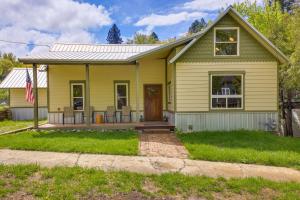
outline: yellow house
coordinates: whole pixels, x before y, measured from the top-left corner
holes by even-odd
[[[1,89],[7,89],[9,92],[9,100],[8,104],[10,109],[12,113],[12,120],[32,120],[34,116],[33,113],[33,104],[28,103],[25,98],[26,88],[25,90],[26,84],[26,68],[13,68],[10,72],[1,83],[0,86]],[[39,109],[39,119],[46,119],[47,117],[47,75],[46,71],[39,70],[37,74],[38,80],[38,97],[39,101],[38,105]],[[31,79],[33,78],[32,69],[28,67],[29,76],[30,74]]]
[[[229,7],[210,25],[204,30],[191,36],[179,39],[173,42],[161,45],[138,45],[120,44],[116,45],[56,44],[47,53],[30,55],[19,60],[25,63],[32,64],[35,69],[37,64],[46,64],[48,77],[48,117],[49,123],[65,123],[63,112],[66,107],[74,108],[76,114],[74,122],[79,124],[85,122],[88,127],[92,121],[86,116],[104,114],[108,106],[116,108],[117,122],[121,121],[120,112],[123,106],[130,106],[132,115],[132,121],[167,121],[183,131],[194,130],[222,130],[245,129],[258,129],[267,130],[276,129],[278,122],[278,65],[288,62],[287,58],[272,44],[252,26],[239,15],[233,8]]]

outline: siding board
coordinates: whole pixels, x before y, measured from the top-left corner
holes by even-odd
[[[225,72],[238,71],[244,72],[244,79],[245,87],[244,85],[245,110],[250,111],[266,110],[275,111],[277,110],[277,98],[278,94],[277,87],[277,62],[249,62],[227,63],[218,63],[214,62],[212,63],[176,63],[177,68],[176,72],[177,80],[176,78],[177,106],[177,110],[183,112],[194,111],[208,111],[210,106],[209,91],[209,73],[214,71],[218,72],[219,71]],[[264,75],[257,75],[262,74]]]

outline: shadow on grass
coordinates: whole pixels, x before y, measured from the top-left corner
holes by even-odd
[[[208,145],[217,147],[222,148],[238,148],[251,149],[261,151],[292,151],[300,154],[300,139],[296,138],[288,138],[275,135],[271,133],[258,131],[251,131],[239,130],[241,131],[220,132],[222,131],[210,132],[198,132],[186,134],[178,134],[178,137],[187,145],[191,144],[192,145]]]
[[[123,131],[115,132],[94,132],[82,131],[78,132],[68,131],[70,132],[62,131],[56,131],[54,132],[43,132],[31,133],[33,138],[49,138],[53,139],[57,138],[84,139],[88,138],[90,139],[109,140],[122,140],[133,139],[137,138],[137,133],[128,131],[127,132]]]

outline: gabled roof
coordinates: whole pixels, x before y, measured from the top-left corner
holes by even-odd
[[[82,44],[55,44],[48,52],[39,54],[34,54],[18,59],[22,62],[27,63],[39,63],[44,64],[60,62],[65,63],[127,63],[134,62],[139,59],[152,54],[170,50],[175,47],[185,44],[188,44],[175,56],[169,61],[173,63],[183,54],[215,25],[227,14],[229,14],[233,17],[251,34],[256,38],[258,42],[262,45],[280,61],[280,63],[286,63],[289,59],[265,37],[260,33],[240,15],[238,13],[231,5],[224,12],[220,14],[218,18],[204,30],[187,37],[181,38],[169,43],[161,45],[147,45],[119,44],[115,45],[107,44],[96,45]]]
[[[198,33],[198,35],[194,35],[194,39],[187,44],[182,50],[168,62],[173,63],[179,58],[194,44],[203,36],[217,24],[225,15],[230,14],[233,18],[237,20],[238,23],[248,30],[248,32],[254,36],[260,44],[264,46],[268,51],[280,61],[280,63],[285,63],[289,61],[289,59],[274,45],[263,35],[255,28],[248,22],[231,6],[229,6],[224,12],[220,14],[218,18],[204,30]]]
[[[26,68],[13,68],[12,70],[1,83],[0,86],[0,88],[6,89],[15,88],[25,88],[26,84]],[[47,73],[44,71],[40,71],[39,69],[37,73],[38,83],[38,88],[47,88]],[[30,68],[28,68],[29,74],[31,78],[32,82],[33,80],[33,76],[32,69]]]

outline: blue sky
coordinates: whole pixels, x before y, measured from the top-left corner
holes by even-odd
[[[185,35],[190,25],[194,20],[203,18],[207,20],[216,18],[219,10],[229,5],[244,0],[12,0],[1,0],[0,9],[0,40],[14,41],[35,44],[40,44],[51,45],[56,42],[67,43],[106,43],[107,32],[114,22],[120,29],[124,43],[137,32],[149,34],[153,31],[156,32],[160,39],[164,40],[175,37],[181,37]],[[30,53],[39,53],[50,50],[44,46],[40,46],[24,45],[0,42],[0,52],[12,52],[18,56],[23,56]]]
[[[141,32],[147,33],[146,26],[136,26],[133,24],[140,19],[154,13],[157,14],[161,14],[176,13],[176,6],[188,1],[178,0],[158,0],[154,1],[144,0],[105,0],[100,3],[107,8],[112,11],[111,17],[120,29],[121,33],[124,38],[130,38],[136,32],[143,31]],[[154,27],[153,31],[157,33],[160,39],[164,40],[173,37],[177,37],[182,34],[186,32],[191,23],[199,17],[196,17],[189,20],[184,21],[174,25]],[[97,38],[100,42],[105,43],[105,37],[110,27],[108,26],[93,31],[97,36]],[[204,16],[205,19],[211,18],[212,20],[216,15],[216,11],[211,11],[210,16]],[[84,0],[90,3],[99,4],[101,1],[93,0]]]
[[[160,39],[165,40],[172,37],[178,37],[187,32],[188,28],[192,22],[196,19],[200,19],[201,17],[194,17],[192,18],[173,25],[159,26],[155,27],[151,30],[146,30],[148,26],[137,26],[134,24],[144,17],[146,17],[152,14],[164,15],[181,12],[176,7],[190,1],[176,0],[111,0],[105,0],[101,1],[97,0],[85,0],[80,2],[86,2],[98,5],[102,5],[111,11],[111,18],[113,19],[113,23],[116,23],[120,30],[125,42],[126,38],[131,38],[135,32],[149,33],[149,32],[153,31],[157,33]],[[108,31],[110,27],[107,26],[100,29],[90,30],[96,34],[98,40],[102,43],[106,42],[105,38]],[[214,19],[216,16],[218,8],[214,10],[206,11],[208,15],[202,16],[206,19]]]

